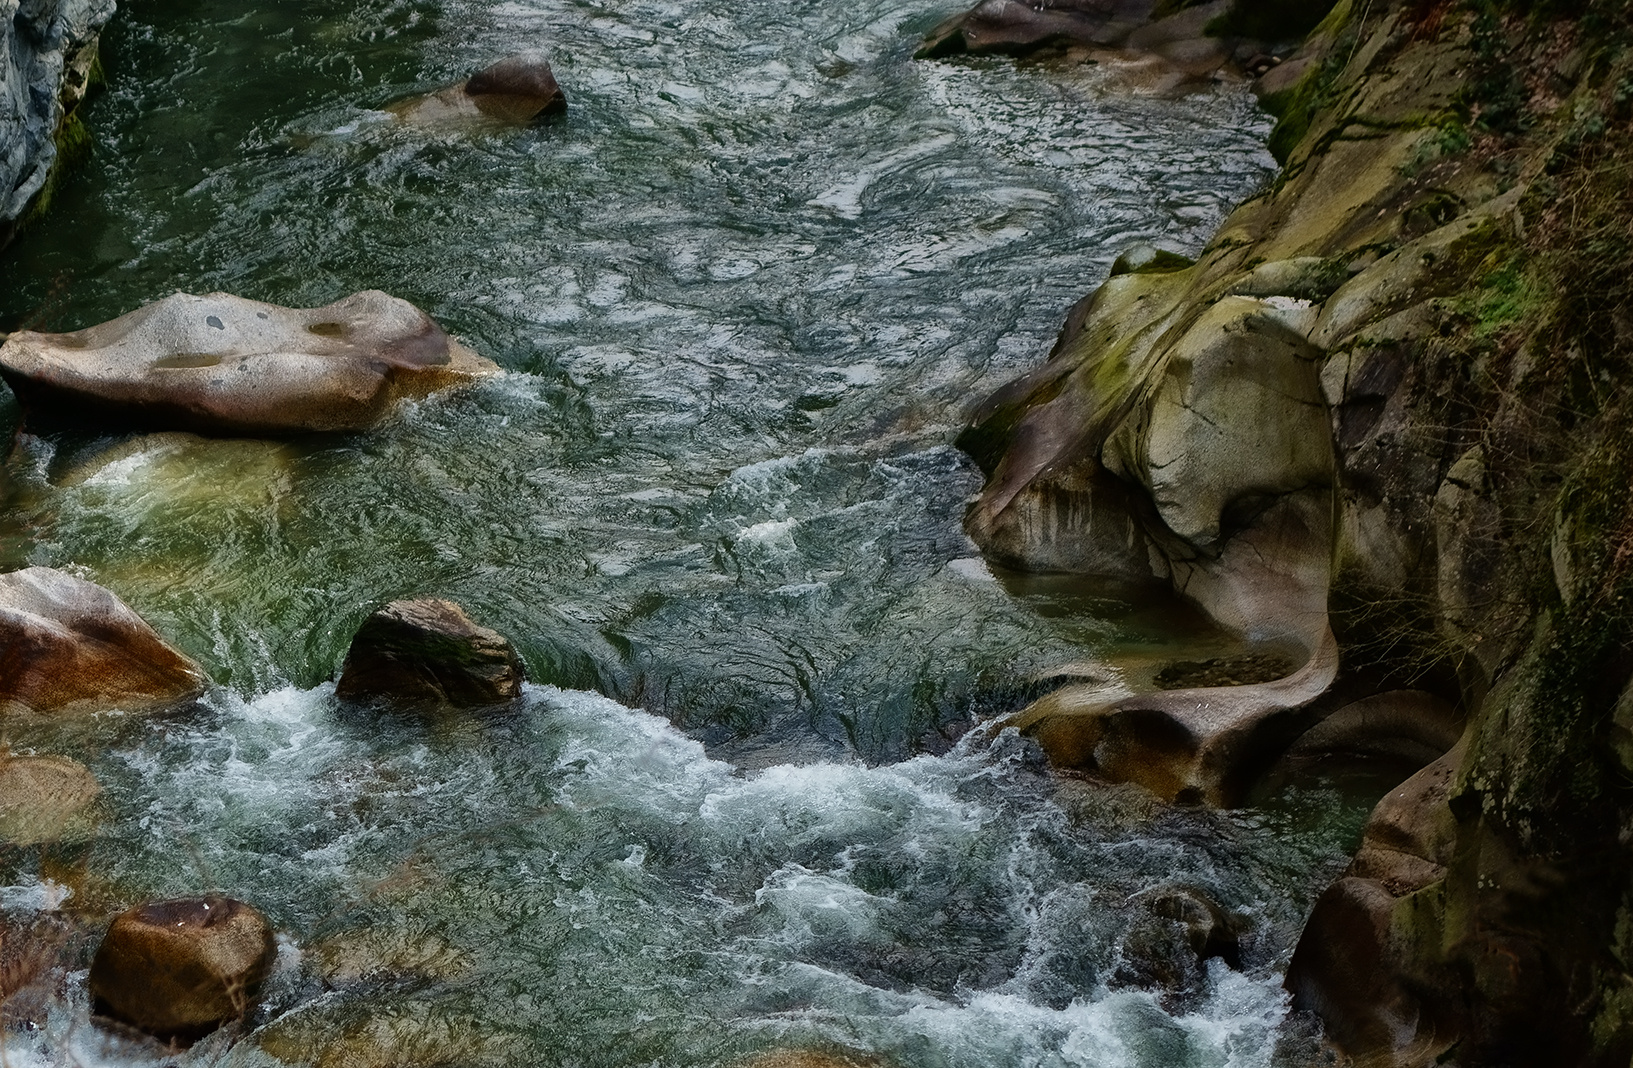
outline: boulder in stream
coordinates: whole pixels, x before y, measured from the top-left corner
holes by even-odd
[[[35,567],[0,575],[0,714],[15,716],[73,715],[116,708],[126,711],[153,711],[182,704],[200,696],[207,682],[198,664],[164,642],[143,619],[107,589],[50,568]]]
[[[0,348],[0,373],[18,397],[27,427],[33,430],[134,428],[255,436],[366,429],[380,421],[398,399],[422,396],[497,373],[498,367],[449,337],[435,321],[410,303],[378,291],[363,291],[317,309],[292,309],[220,293],[198,296],[178,293],[103,324],[64,334],[19,331]]]
[[[162,1039],[188,1043],[243,1015],[254,1000],[277,955],[272,928],[264,916],[247,904],[223,896],[153,902],[138,906],[116,917],[94,957],[87,982],[98,1012]]]
[[[507,57],[476,73],[466,80],[429,94],[404,100],[386,109],[400,121],[411,126],[432,127],[497,123],[520,125],[565,114],[568,102],[546,59],[538,52],[524,52]]]
[[[518,699],[524,675],[520,661],[510,643],[497,632],[474,623],[459,605],[439,598],[392,601],[365,620],[351,643],[336,690],[339,699],[358,703],[380,703],[425,711],[462,710],[506,705]]]

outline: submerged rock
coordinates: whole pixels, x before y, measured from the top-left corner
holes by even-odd
[[[498,367],[449,337],[431,318],[410,303],[377,291],[364,291],[316,309],[291,309],[219,293],[199,296],[178,293],[108,322],[63,335],[18,331],[0,349],[0,373],[18,397],[29,429],[83,428],[107,431],[110,427],[183,430],[217,434],[268,435],[365,429],[377,423],[400,398],[422,396],[498,372]]]
[[[86,767],[68,758],[53,756],[7,757],[0,759],[0,841],[14,845],[26,846],[59,840],[87,830],[90,823],[90,811],[101,791],[100,785]]]
[[[191,1041],[242,1015],[250,1007],[276,956],[272,927],[255,908],[223,896],[147,903],[115,918],[90,967],[88,985],[98,1011],[164,1040]]]
[[[350,702],[383,702],[394,706],[430,710],[483,708],[508,704],[518,698],[523,677],[522,665],[510,643],[497,632],[475,624],[458,604],[440,599],[394,600],[364,621],[353,640],[336,687],[337,697]]]
[[[164,642],[133,610],[105,588],[49,568],[34,567],[0,576],[0,713],[15,716],[69,715],[113,709],[147,711],[175,706],[199,697],[207,683],[200,666]]]
[[[441,126],[496,122],[520,125],[565,114],[568,102],[547,61],[538,53],[524,52],[500,60],[462,82],[427,95],[409,99],[390,106],[387,110],[403,123],[418,126]]]
[[[1123,940],[1115,979],[1118,984],[1176,993],[1199,986],[1207,960],[1219,959],[1232,968],[1241,968],[1239,937],[1243,922],[1220,907],[1206,892],[1192,886],[1164,885],[1139,895],[1137,905],[1139,912]]]

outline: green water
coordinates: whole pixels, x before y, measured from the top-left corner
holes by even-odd
[[[1263,118],[1240,90],[1165,100],[1120,93],[1087,66],[912,63],[916,37],[948,11],[892,0],[855,3],[281,3],[130,3],[104,39],[110,87],[88,107],[97,151],[52,212],[0,257],[0,328],[76,329],[179,289],[311,306],[371,287],[411,299],[507,372],[476,389],[418,403],[372,434],[287,442],[20,436],[5,463],[0,564],[66,567],[114,589],[209,670],[219,689],[191,716],[10,740],[83,758],[107,786],[106,818],[90,843],[12,858],[0,906],[23,917],[60,897],[56,871],[80,872],[79,901],[225,890],[266,910],[289,942],[264,1005],[241,1029],[199,1044],[184,1063],[706,1065],[776,1044],[838,1044],[917,1066],[1268,1064],[1287,1010],[1277,980],[1311,897],[1339,864],[1364,808],[1315,788],[1277,812],[1214,815],[1062,803],[1026,745],[966,728],[1025,702],[1055,666],[1123,653],[1194,655],[1215,639],[1160,599],[1124,602],[1092,587],[992,574],[959,527],[980,473],[950,446],[970,402],[1045,354],[1065,311],[1134,240],[1193,249],[1270,171]],[[327,686],[362,616],[386,599],[449,596],[516,642],[537,685],[516,717],[482,726],[346,717]],[[524,47],[546,47],[572,104],[565,122],[509,133],[425,133],[394,127],[378,109]],[[1248,920],[1241,973],[1214,963],[1165,996],[1123,980],[1141,892],[1172,881],[1199,886]],[[146,1064],[159,1056],[87,1025],[81,979],[69,975],[37,1030],[5,1039],[22,1063]],[[334,947],[361,944],[376,962],[359,975],[333,969]]]

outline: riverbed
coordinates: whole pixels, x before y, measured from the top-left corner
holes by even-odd
[[[127,6],[104,38],[110,84],[87,108],[95,155],[1,259],[0,328],[78,329],[180,289],[312,307],[372,287],[412,300],[506,372],[473,390],[424,400],[372,433],[282,442],[107,436],[18,437],[6,462],[0,564],[61,566],[110,587],[207,668],[217,685],[200,709],[178,717],[11,733],[12,746],[77,756],[105,783],[104,820],[90,842],[10,854],[0,904],[10,914],[215,890],[255,903],[286,933],[280,967],[255,1015],[176,1060],[87,1024],[81,977],[69,976],[34,1030],[6,1035],[11,1063],[718,1065],[779,1045],[857,1050],[905,1067],[1269,1065],[1288,1011],[1278,980],[1312,897],[1344,862],[1365,806],[1318,784],[1242,813],[1168,811],[1131,792],[1056,781],[1027,743],[986,727],[1060,677],[1219,651],[1223,641],[1180,605],[1079,582],[1007,574],[982,562],[959,523],[981,475],[952,445],[972,401],[1045,356],[1066,311],[1137,241],[1195,252],[1231,207],[1270,177],[1266,119],[1241,86],[1160,99],[1081,62],[913,62],[912,47],[948,10],[895,0],[851,4],[596,2],[204,3]],[[522,709],[496,721],[451,723],[345,713],[329,685],[360,619],[387,599],[448,596],[516,643],[533,681]],[[512,131],[406,130],[381,109],[525,47],[545,47],[571,103],[566,120]],[[1142,897],[1171,884],[1197,888],[1241,919],[1241,970],[1212,959],[1162,988],[1140,977]]]

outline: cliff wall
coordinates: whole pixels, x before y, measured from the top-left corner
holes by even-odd
[[[1378,805],[1353,866],[1317,905],[1288,975],[1297,1005],[1317,1011],[1341,1051],[1369,1064],[1627,1064],[1633,1048],[1633,276],[1633,165],[1633,16],[1624,0],[1555,5],[1341,0],[1298,52],[1259,79],[1261,97],[1282,118],[1271,143],[1285,167],[1271,187],[1237,209],[1194,263],[1169,255],[1130,256],[1072,313],[1048,362],[982,403],[961,442],[990,476],[967,527],[991,556],[1016,567],[1167,581],[1244,637],[1304,665],[1289,677],[1251,685],[1139,694],[1068,686],[1017,717],[1057,764],[1144,785],[1172,801],[1235,804],[1269,776],[1321,755],[1381,755],[1423,767]]]
[[[98,33],[115,11],[115,0],[0,0],[0,246],[4,246],[29,212],[42,207],[60,159],[84,147],[85,139],[75,113],[96,72]]]

